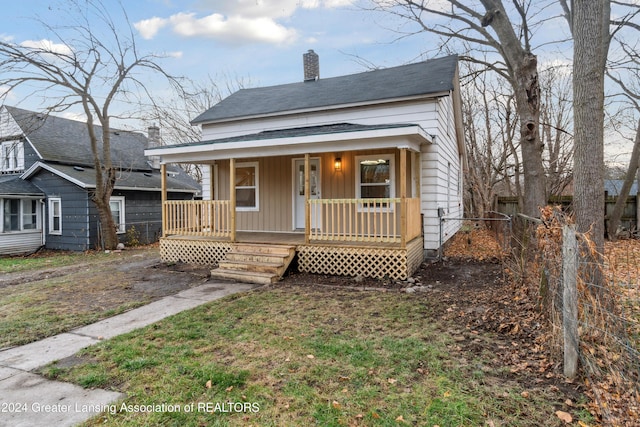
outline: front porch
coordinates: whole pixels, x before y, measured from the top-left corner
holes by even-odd
[[[305,213],[305,230],[290,232],[257,232],[235,231],[235,211],[232,200],[168,201],[164,202],[163,221],[164,236],[160,241],[161,258],[167,262],[181,262],[217,266],[237,244],[289,245],[295,247],[299,271],[313,273],[399,279],[406,279],[418,268],[423,258],[422,222],[419,198],[400,198],[375,199],[307,199]]]
[[[401,198],[389,199],[310,199],[306,201],[305,219],[305,230],[289,232],[258,232],[236,231],[233,204],[233,200],[217,200],[165,201],[163,205],[163,226],[164,236],[160,241],[160,254],[164,262],[180,262],[216,266],[239,244],[294,245],[298,260],[298,269],[303,272],[325,274],[389,278],[403,280],[411,276],[423,260],[422,223],[419,198]]]
[[[290,138],[250,142],[252,150],[226,143],[204,148],[207,152],[187,155],[180,149],[171,148],[162,153],[174,161],[195,162],[200,156],[208,167],[206,200],[184,201],[163,200],[163,236],[161,240],[162,260],[214,265],[226,262],[227,253],[237,252],[241,243],[290,245],[295,248],[300,272],[401,279],[409,277],[422,262],[424,250],[421,196],[420,144],[428,142],[419,126],[403,126],[397,128],[356,130],[348,132],[317,135],[306,144],[298,140],[287,142]],[[271,146],[268,153],[257,155],[258,142]]]

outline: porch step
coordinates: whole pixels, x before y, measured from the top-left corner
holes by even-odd
[[[227,253],[224,260],[220,261],[218,268],[211,271],[211,276],[226,279],[230,279],[249,283],[270,284],[279,281],[285,272],[295,255],[295,246],[283,245],[257,244],[242,243],[233,245],[232,250]]]
[[[211,271],[211,276],[223,279],[234,280],[247,283],[264,284],[271,284],[276,282],[280,279],[278,276],[271,273],[252,272],[239,270],[230,270],[218,268]]]

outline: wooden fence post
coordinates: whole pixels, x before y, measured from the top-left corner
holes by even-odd
[[[579,349],[578,320],[577,270],[577,247],[576,230],[575,225],[564,225],[563,230],[562,255],[563,259],[563,328],[564,350],[564,376],[570,379],[574,378],[577,372]]]

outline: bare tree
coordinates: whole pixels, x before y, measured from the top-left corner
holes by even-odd
[[[118,100],[131,102],[132,98],[144,97],[151,99],[141,78],[141,72],[150,71],[166,77],[170,83],[176,84],[177,80],[168,75],[155,61],[159,58],[154,55],[141,55],[137,47],[133,31],[123,8],[121,8],[125,30],[117,26],[106,7],[98,0],[68,0],[65,4],[70,17],[76,21],[63,26],[51,26],[42,17],[35,20],[51,35],[51,40],[37,43],[16,43],[0,40],[0,86],[5,86],[10,92],[22,87],[34,91],[30,94],[45,92],[48,113],[65,111],[77,105],[81,106],[85,115],[96,176],[96,186],[92,199],[97,208],[102,226],[106,248],[115,248],[118,242],[115,223],[110,210],[110,199],[117,177],[117,168],[113,163],[110,140],[111,120],[116,117],[111,109]],[[95,124],[99,124],[101,133],[97,134]]]
[[[640,44],[637,38],[640,30],[640,26],[631,18],[636,18],[640,13],[640,6],[633,4],[624,4],[629,12],[612,22],[616,26],[611,41],[614,45],[610,50],[616,51],[610,54],[609,62],[606,72],[607,76],[616,84],[621,91],[612,95],[617,98],[620,94],[635,113],[640,113]],[[640,119],[636,127],[630,160],[624,177],[624,181],[609,219],[608,224],[607,234],[611,240],[615,240],[626,201],[639,167],[640,159]],[[628,30],[629,34],[625,37],[624,30]],[[622,109],[628,109],[624,105]]]
[[[547,195],[552,196],[560,196],[573,180],[573,162],[572,105],[572,92],[571,79],[564,67],[558,68],[553,66],[540,72],[541,102],[541,140],[545,148],[543,158],[547,179]]]
[[[472,45],[475,51],[486,53],[488,60],[480,60],[475,57],[463,57],[471,62],[480,62],[489,70],[495,71],[508,81],[513,91],[516,107],[520,137],[519,148],[521,152],[524,178],[524,212],[531,216],[539,216],[538,207],[546,204],[545,183],[545,176],[542,157],[543,149],[539,134],[540,112],[540,94],[537,58],[532,49],[532,30],[535,26],[532,17],[548,6],[549,2],[522,0],[513,0],[507,3],[510,7],[508,11],[501,0],[480,0],[477,4],[455,0],[430,1],[426,0],[371,0],[377,5],[376,9],[391,13],[418,24],[420,31],[426,31],[441,36],[444,45],[456,39]]]
[[[147,112],[146,119],[153,123],[157,123],[162,130],[164,144],[175,144],[201,141],[201,127],[191,125],[191,121],[197,116],[212,107],[224,98],[237,90],[252,86],[249,78],[234,77],[224,75],[210,76],[201,81],[186,80],[182,85],[182,90],[179,96],[156,103],[152,111]],[[202,173],[200,167],[194,164],[184,164],[179,165],[198,182],[202,183]]]
[[[500,77],[493,74],[483,72],[476,64],[465,64],[463,68],[462,78],[463,118],[465,125],[465,138],[468,170],[466,172],[466,200],[465,207],[469,216],[476,217],[484,217],[486,212],[495,209],[495,197],[499,195],[515,195],[521,198],[521,190],[518,184],[520,167],[516,146],[514,121],[512,111],[514,100],[510,92],[503,93],[504,83]]]
[[[468,167],[466,178],[467,214],[482,217],[484,212],[494,208],[495,196],[516,196],[522,206],[522,188],[520,184],[522,171],[519,152],[519,140],[517,136],[517,119],[515,115],[515,101],[507,83],[497,73],[484,73],[479,65],[466,62],[461,65],[462,92]],[[547,177],[548,195],[560,195],[572,179],[572,166],[573,144],[571,106],[571,79],[566,71],[553,66],[540,72],[541,102],[541,141],[544,145],[543,160]]]
[[[604,79],[605,73],[624,88],[623,80],[614,78],[613,73],[607,71],[607,60],[611,54],[610,47],[613,40],[621,40],[615,37],[624,29],[640,30],[637,18],[640,14],[640,6],[637,2],[620,0],[573,0],[570,6],[566,0],[560,0],[564,12],[573,34],[574,40],[574,113],[576,145],[575,162],[575,185],[574,208],[579,231],[586,232],[591,230],[598,250],[601,254],[604,248],[604,190],[603,186],[604,164]],[[620,42],[624,56],[630,51],[625,51],[625,42]],[[615,229],[611,228],[611,235],[615,235]],[[616,8],[612,14],[612,6]]]

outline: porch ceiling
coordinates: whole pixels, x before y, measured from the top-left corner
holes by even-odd
[[[161,155],[164,163],[194,163],[233,158],[238,159],[256,157],[311,154],[340,151],[353,151],[367,149],[398,148],[406,148],[413,151],[419,151],[421,144],[432,142],[432,138],[421,126],[413,124],[367,125],[341,124],[269,131],[229,138],[197,142],[197,143],[158,147],[146,150],[145,155]]]

